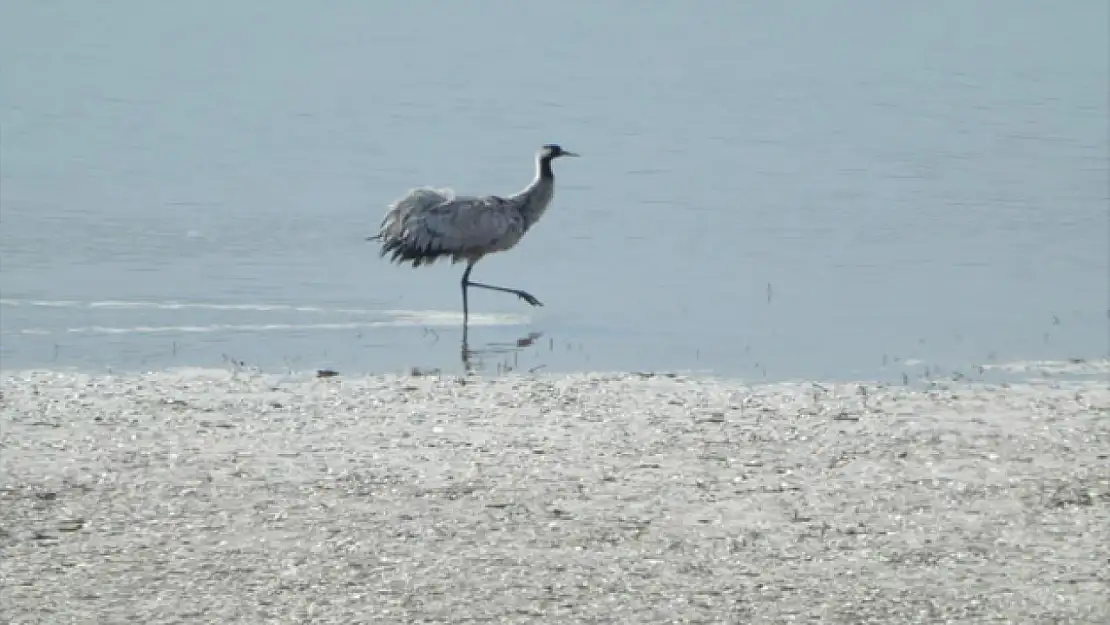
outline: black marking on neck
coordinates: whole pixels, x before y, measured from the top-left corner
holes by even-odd
[[[553,179],[552,161],[554,157],[545,155],[540,157],[539,162],[539,167],[540,177],[546,179]]]

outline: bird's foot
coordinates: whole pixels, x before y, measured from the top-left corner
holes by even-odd
[[[517,290],[519,291],[511,291],[516,295],[532,306],[544,306],[537,298],[526,292]]]

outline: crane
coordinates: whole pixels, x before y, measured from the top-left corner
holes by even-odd
[[[554,190],[552,163],[556,158],[580,156],[555,144],[544,144],[535,155],[536,176],[527,187],[512,195],[458,196],[450,189],[424,186],[413,189],[390,205],[376,235],[366,240],[382,242],[379,256],[399,265],[410,263],[414,268],[431,264],[440,259],[450,258],[452,265],[465,260],[466,266],[461,279],[464,337],[464,345],[468,320],[468,288],[472,287],[508,293],[517,296],[532,306],[543,306],[539,300],[525,291],[471,281],[470,277],[475,264],[488,254],[506,251],[514,247],[542,216],[552,201]]]

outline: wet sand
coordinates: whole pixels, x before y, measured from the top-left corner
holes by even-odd
[[[3,374],[0,449],[0,621],[15,623],[400,623],[404,622],[691,623],[1103,623],[1110,615],[1110,394],[1105,381],[1034,381],[1006,386],[949,382],[916,389],[873,385],[800,383],[757,385],[725,380],[633,375],[312,378],[195,370],[119,376],[40,372]]]

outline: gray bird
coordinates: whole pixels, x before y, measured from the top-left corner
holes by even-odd
[[[552,144],[542,145],[536,155],[536,175],[532,182],[518,193],[505,197],[492,195],[480,196],[457,196],[452,190],[427,187],[414,188],[390,205],[377,234],[367,239],[381,241],[380,258],[390,254],[390,261],[399,265],[410,263],[415,267],[429,265],[442,258],[450,257],[452,264],[465,260],[467,264],[461,280],[464,333],[468,319],[468,288],[473,287],[510,293],[519,297],[533,306],[542,306],[541,302],[526,291],[473,282],[470,277],[474,265],[487,254],[506,251],[514,247],[524,235],[542,216],[552,201],[554,190],[553,160],[560,157],[579,155]]]

